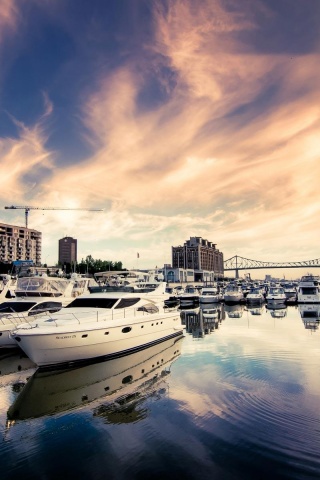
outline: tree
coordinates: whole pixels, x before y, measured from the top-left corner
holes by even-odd
[[[77,271],[81,274],[89,274],[93,275],[93,274],[98,272],[109,271],[124,270],[122,266],[122,262],[118,261],[118,262],[107,261],[99,259],[95,260],[91,255],[88,255],[85,260],[83,258],[78,265]]]

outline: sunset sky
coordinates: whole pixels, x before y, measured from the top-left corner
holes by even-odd
[[[122,261],[125,268],[152,268],[171,262],[171,246],[181,245],[192,236],[200,236],[216,243],[225,260],[235,255],[250,259],[275,262],[319,259],[320,177],[320,0],[0,0],[0,159],[1,163],[0,222],[24,226],[24,210],[5,210],[4,206],[14,205],[62,208],[83,208],[83,211],[29,211],[29,227],[41,231],[43,238],[42,261],[54,265],[58,259],[58,240],[67,235],[78,239],[78,261],[90,254],[96,259]],[[294,278],[305,271],[257,271],[250,275],[257,277],[267,273]],[[101,212],[91,212],[84,209],[105,209]],[[319,274],[320,269],[312,269],[312,273]]]

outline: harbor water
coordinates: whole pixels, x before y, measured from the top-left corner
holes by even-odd
[[[107,361],[97,362],[67,370],[41,371],[19,351],[2,351],[0,359],[0,419],[1,437],[0,458],[2,480],[71,478],[78,479],[178,479],[302,479],[320,479],[320,354],[319,305],[304,307],[297,305],[269,308],[265,306],[227,305],[213,305],[206,317],[197,309],[183,310],[184,335],[133,354]]]

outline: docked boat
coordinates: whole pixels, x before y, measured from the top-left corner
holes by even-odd
[[[165,293],[165,283],[161,282],[154,291],[143,293],[123,291],[92,293],[78,297],[66,307],[55,313],[39,316],[26,323],[20,325],[11,332],[11,336],[34,363],[40,366],[63,364],[70,364],[100,357],[104,358],[126,354],[181,334],[183,330],[179,310],[165,308],[164,301],[167,297]]]
[[[291,282],[287,282],[283,284],[283,286],[287,301],[288,301],[291,303],[295,303],[297,299],[297,289],[294,283]]]
[[[79,276],[74,273],[71,279],[43,276],[31,276],[18,278],[15,290],[15,297],[10,299],[8,298],[0,304],[0,348],[10,348],[17,347],[17,344],[10,335],[10,331],[15,328],[29,317],[37,316],[46,312],[53,313],[60,310],[64,306],[68,305],[74,298],[88,291],[89,285],[96,284],[92,278]]]
[[[297,299],[298,303],[320,303],[320,277],[309,274],[309,275],[302,276],[300,281],[298,284],[297,295]]]
[[[180,296],[179,294],[180,306],[181,308],[190,307],[192,307],[199,304],[199,296],[200,298],[199,291],[192,285],[187,285],[184,292]]]
[[[244,296],[242,288],[236,283],[231,282],[226,286],[223,297],[225,303],[234,304],[239,303],[244,300]]]
[[[279,286],[270,286],[270,287],[266,295],[266,299],[267,303],[271,303],[274,304],[276,303],[285,304],[286,300],[286,296],[283,288]]]
[[[246,298],[247,303],[251,304],[256,303],[262,303],[265,301],[265,297],[263,291],[260,287],[254,287],[247,293]]]
[[[203,287],[200,295],[199,296],[199,300],[200,304],[210,304],[219,302],[222,300],[222,296],[219,292],[217,287],[213,286],[206,286],[204,287]]]

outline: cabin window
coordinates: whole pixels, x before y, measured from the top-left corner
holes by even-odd
[[[126,308],[130,307],[134,305],[140,301],[140,298],[122,298],[119,303],[115,308],[116,309],[121,308]]]
[[[130,327],[125,327],[122,329],[122,333],[128,333],[133,329]]]
[[[111,299],[113,298],[107,299],[109,298],[98,298],[93,296],[94,294],[93,295],[92,293],[92,297],[78,297],[69,304],[66,308],[104,308],[109,309],[113,307],[118,300],[117,298]]]
[[[58,311],[62,308],[62,304],[61,302],[57,302],[47,301],[49,302],[44,302],[36,305],[32,308],[28,314],[29,315],[34,315],[49,311],[51,313]]]
[[[129,376],[124,377],[122,381],[122,384],[126,384],[131,382],[133,379],[132,375],[127,375]]]
[[[16,302],[4,302],[0,304],[0,313],[4,313],[23,312],[27,311],[37,304],[34,302],[30,302],[18,301]]]
[[[317,291],[315,287],[301,287],[302,294],[305,295],[316,295]]]
[[[137,311],[141,311],[149,313],[158,313],[159,311],[158,307],[152,303],[149,303],[137,308]]]

